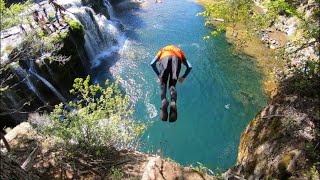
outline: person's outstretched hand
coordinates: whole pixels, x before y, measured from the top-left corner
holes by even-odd
[[[178,80],[179,83],[182,83],[184,80],[183,76],[182,78],[181,76]]]

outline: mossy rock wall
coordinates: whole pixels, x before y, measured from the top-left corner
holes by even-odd
[[[0,129],[5,125],[9,126],[24,121],[27,117],[27,112],[38,110],[39,106],[41,111],[47,110],[51,111],[55,104],[61,103],[59,99],[52,90],[39,79],[29,73],[28,79],[34,86],[42,98],[40,98],[26,85],[26,78],[18,77],[14,70],[13,66],[19,66],[27,72],[29,72],[30,64],[33,63],[35,71],[39,75],[45,79],[69,101],[73,98],[68,91],[72,88],[73,80],[78,77],[85,77],[88,73],[89,62],[83,47],[84,43],[84,36],[79,36],[79,32],[75,32],[67,28],[66,30],[60,33],[68,33],[57,45],[57,48],[52,54],[45,58],[39,57],[33,60],[20,60],[9,65],[5,70],[0,73],[0,78],[3,79],[8,75],[12,75],[12,78],[5,82],[10,89],[4,92],[1,99],[1,112],[6,115],[1,117],[7,121],[3,121],[0,125]],[[60,55],[61,56],[68,57],[68,60],[64,61],[51,60],[51,55],[54,56]],[[4,113],[9,109],[16,109],[17,111],[13,113]]]
[[[317,145],[319,141],[319,117],[311,115],[308,113],[319,101],[316,102],[305,98],[287,94],[278,94],[267,107],[264,108],[250,123],[243,132],[241,136],[237,162],[236,166],[231,169],[226,173],[228,177],[233,177],[237,175],[246,179],[319,179],[319,168],[320,156],[317,155],[320,149]],[[310,105],[304,105],[304,102],[309,102]],[[313,101],[313,105],[310,104]]]

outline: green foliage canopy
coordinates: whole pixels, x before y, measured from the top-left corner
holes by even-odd
[[[247,31],[247,35],[253,34],[256,30],[260,30],[265,29],[271,26],[277,19],[280,15],[284,15],[290,17],[294,16],[298,18],[301,22],[301,29],[303,29],[305,38],[306,37],[319,39],[319,28],[317,22],[319,19],[319,10],[315,10],[314,15],[310,18],[306,19],[303,14],[298,12],[296,8],[285,0],[278,0],[266,1],[263,5],[267,8],[267,12],[258,12],[255,9],[255,5],[252,0],[215,0],[205,5],[205,11],[198,14],[207,17],[206,25],[215,24],[216,28],[212,31],[211,35],[215,36],[222,32],[228,27],[235,28],[236,24],[240,24],[244,25],[244,30]],[[216,19],[220,19],[219,23],[213,23],[211,22]]]
[[[247,25],[247,29],[250,30],[250,29],[256,21],[253,21],[254,18],[256,18],[253,13],[252,7],[253,3],[251,0],[217,0],[205,5],[205,9],[206,9],[204,12],[197,14],[202,16],[207,17],[207,22],[206,20],[205,25],[209,25],[212,24],[212,20],[220,20],[220,22],[216,24],[216,29],[211,33],[214,37],[223,31],[228,27],[232,27],[235,28],[235,27],[237,23],[241,23]]]
[[[80,37],[83,37],[84,35],[84,29],[83,25],[79,22],[75,20],[70,20],[69,23],[71,31],[76,35]]]
[[[0,0],[0,4],[1,26],[1,30],[9,28],[14,26],[18,24],[23,22],[23,17],[19,14],[26,10],[30,7],[31,3],[29,0],[24,3],[25,4],[17,3],[11,4],[7,9],[5,0]]]
[[[51,121],[44,132],[59,137],[68,143],[72,142],[80,146],[85,150],[90,151],[98,149],[102,147],[111,147],[135,149],[138,144],[138,139],[145,128],[145,124],[132,120],[133,109],[130,105],[129,98],[126,94],[124,97],[118,87],[119,83],[118,79],[115,83],[110,84],[108,80],[105,83],[106,88],[101,87],[99,84],[93,85],[89,85],[90,77],[88,76],[85,80],[81,78],[75,79],[73,86],[74,87],[70,92],[75,95],[77,100],[69,103],[70,108],[74,110],[70,112],[64,109],[62,104],[56,106],[54,111],[51,114]]]

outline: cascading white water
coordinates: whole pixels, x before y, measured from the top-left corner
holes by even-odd
[[[41,95],[37,89],[34,85],[30,78],[30,76],[25,69],[22,68],[18,65],[13,67],[14,69],[15,74],[16,72],[16,76],[20,78],[22,82],[24,82],[32,92],[34,92],[39,99],[45,104],[46,104],[46,101],[45,100]]]
[[[46,66],[47,69],[50,75],[50,76],[54,77],[54,74],[48,64],[44,61],[43,61],[45,66]]]
[[[103,0],[103,4],[108,10],[111,20],[108,20],[105,16],[100,14],[96,14],[90,7],[83,6],[80,0],[58,0],[57,3],[61,5],[68,10],[64,13],[66,13],[73,19],[77,20],[84,26],[85,30],[85,50],[90,60],[92,67],[98,66],[102,60],[106,60],[106,57],[110,56],[121,48],[125,41],[125,37],[123,31],[122,33],[119,27],[119,23],[113,16],[113,12],[112,7],[108,0]],[[14,66],[14,71],[21,81],[23,81],[34,94],[46,105],[46,101],[44,98],[35,86],[30,77],[31,75],[44,83],[65,105],[67,101],[63,96],[52,84],[43,77],[37,73],[36,69],[34,68],[33,61],[31,61],[29,71],[24,69],[18,65]],[[45,64],[51,76],[54,75],[53,74],[47,64]]]
[[[34,68],[34,63],[32,60],[30,63],[30,67],[29,72],[40,80],[55,94],[59,99],[60,100],[65,104],[67,103],[66,99],[63,96],[53,85],[44,78],[37,73],[35,67]]]
[[[16,96],[15,97],[15,93],[14,95],[11,91],[5,91],[7,92],[3,94],[3,98],[8,98],[10,100],[11,104],[12,105],[14,106],[12,107],[19,107],[19,103]]]
[[[111,18],[114,17],[113,10],[112,6],[108,0],[103,0],[103,3],[105,7],[106,7]]]
[[[116,52],[121,48],[124,43],[126,38],[123,33],[118,26],[119,22],[113,18],[113,14],[111,4],[106,0],[104,0],[104,4],[108,10],[112,20],[108,20],[104,15],[97,14],[89,7],[81,6],[83,7],[76,7],[78,8],[72,7],[67,10],[72,13],[71,17],[76,18],[84,26],[85,30],[85,49],[88,56],[91,62],[92,67],[96,67],[100,64],[101,60],[102,60],[110,56],[115,52]]]

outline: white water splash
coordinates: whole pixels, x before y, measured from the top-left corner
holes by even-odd
[[[147,92],[145,96],[145,102],[144,102],[146,106],[147,111],[149,115],[149,119],[150,117],[151,119],[156,117],[158,114],[156,107],[154,104],[150,103],[150,99],[149,92]]]

